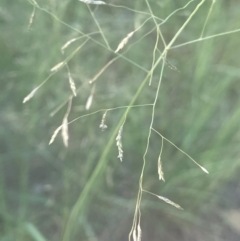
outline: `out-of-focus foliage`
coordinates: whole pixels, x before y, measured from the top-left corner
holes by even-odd
[[[122,131],[123,163],[120,162],[113,132],[126,109],[108,110],[105,122],[108,127],[103,133],[99,127],[104,111],[80,119],[69,125],[69,148],[64,148],[60,133],[52,145],[48,145],[52,133],[61,124],[67,109],[67,101],[71,93],[68,80],[68,69],[64,67],[49,79],[27,103],[22,104],[23,99],[51,74],[50,69],[70,56],[84,42],[84,38],[74,41],[62,54],[61,47],[71,39],[81,37],[81,32],[88,34],[93,33],[92,38],[68,62],[71,75],[79,91],[77,97],[73,98],[72,107],[68,120],[99,110],[128,105],[151,67],[156,36],[156,30],[139,40],[155,26],[152,18],[131,37],[125,47],[118,52],[123,54],[106,69],[93,86],[88,83],[109,61],[118,56],[114,52],[121,40],[145,21],[150,15],[134,12],[126,8],[104,5],[88,5],[74,0],[39,0],[30,29],[28,27],[33,9],[32,1],[12,1],[2,0],[0,6],[0,74],[1,88],[0,103],[1,107],[0,124],[0,241],[61,240],[67,224],[73,225],[71,240],[114,241],[125,240],[131,228],[138,188],[138,181],[142,166],[142,158],[146,147],[148,131],[151,119],[152,106],[131,108]],[[172,145],[164,141],[162,161],[166,182],[158,181],[157,162],[161,146],[161,137],[152,131],[143,182],[145,189],[170,199],[182,206],[184,211],[177,210],[151,195],[144,193],[142,203],[142,220],[143,240],[225,240],[232,241],[239,240],[240,231],[236,224],[240,216],[239,187],[239,125],[240,121],[239,96],[239,32],[169,50],[167,60],[179,70],[175,71],[166,66],[156,107],[153,127],[204,166],[211,173],[207,175]],[[215,3],[204,34],[206,36],[240,28],[239,19],[240,1],[228,0]],[[176,45],[199,38],[212,1],[206,1],[202,7],[176,41]],[[169,42],[200,1],[193,1],[190,5],[174,14],[161,28],[165,41]],[[186,4],[185,0],[151,1],[150,2],[154,15],[162,19]],[[153,103],[160,72],[160,64],[153,75],[152,86],[146,85],[134,104],[141,105]],[[145,0],[127,1],[108,1],[110,3],[149,13]],[[86,102],[93,92],[93,102],[89,110],[85,110]],[[76,202],[81,212],[71,212]],[[159,40],[158,50],[163,51],[163,43]],[[71,213],[76,217],[68,221]],[[112,137],[113,145],[107,145]],[[107,48],[106,39],[111,49]],[[99,31],[99,25],[104,37]]]

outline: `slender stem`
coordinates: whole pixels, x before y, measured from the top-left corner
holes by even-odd
[[[202,41],[211,39],[213,38],[222,36],[234,33],[240,32],[240,29],[237,29],[235,30],[224,32],[217,34],[212,35],[205,37],[190,41],[177,45],[171,47],[170,49],[173,49],[188,45],[194,43]]]
[[[212,2],[209,10],[204,24],[200,37],[201,38],[202,38],[206,27],[208,21],[212,11],[215,1],[216,0],[212,0]]]

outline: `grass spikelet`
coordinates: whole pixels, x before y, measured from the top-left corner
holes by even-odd
[[[137,231],[136,233],[136,226],[133,231],[133,241],[137,241],[137,233],[136,235]]]
[[[163,136],[162,134],[153,128],[151,129],[163,138],[162,139],[166,140],[168,142],[181,152],[185,155],[194,163],[200,168],[201,168],[201,170],[208,174],[210,173],[207,171],[207,169],[202,166],[197,162],[189,155],[181,149],[168,139]]]
[[[31,91],[29,95],[28,95],[24,98],[23,103],[25,103],[31,99],[35,94],[39,88],[40,87],[37,87]]]
[[[36,9],[34,5],[32,13],[30,17],[28,28],[29,32],[31,30],[31,26],[32,26],[35,14],[35,11]]]
[[[134,32],[135,31],[131,32],[126,36],[128,37],[126,37],[121,41],[116,50],[115,53],[119,52],[119,50],[120,50],[128,43],[129,39],[133,36]]]
[[[165,183],[164,174],[162,168],[161,158],[159,155],[158,162],[158,170],[159,180],[163,180]]]
[[[59,132],[62,128],[62,125],[58,127],[54,132],[49,142],[49,145],[51,145],[54,141]]]
[[[100,5],[104,5],[107,4],[103,1],[88,0],[87,0],[78,0],[87,4],[93,4]]]
[[[162,196],[157,195],[154,193],[144,190],[142,190],[146,193],[148,193],[152,195],[157,197],[158,198],[171,205],[181,210],[184,210],[181,206],[175,203],[167,198],[166,198]]]
[[[86,110],[89,110],[92,104],[93,97],[92,93],[88,98],[87,102],[86,103],[86,107],[85,105]]]
[[[68,107],[67,111],[63,119],[62,126],[61,131],[62,129],[61,135],[62,133],[63,142],[65,147],[68,147],[69,134],[68,131],[68,116],[70,112],[72,103],[72,98],[69,99]]]
[[[74,38],[70,40],[65,43],[61,48],[61,51],[64,55],[64,50],[72,43],[78,39]]]
[[[138,224],[137,229],[138,234],[137,235],[137,241],[141,241],[142,235],[142,231],[140,225],[141,224]]]
[[[86,110],[89,110],[92,104],[94,92],[95,92],[95,85],[94,85],[91,91],[91,93],[89,97],[88,98],[87,102],[86,103],[86,107],[85,105]]]
[[[103,132],[106,128],[107,130],[107,125],[105,124],[106,114],[107,116],[107,111],[105,111],[105,113],[103,115],[100,126],[99,127]]]
[[[70,72],[68,72],[68,75],[70,87],[75,97],[76,96],[77,96],[76,90],[76,86],[74,81],[71,76]]]
[[[123,125],[122,125],[119,130],[118,134],[116,138],[116,144],[118,148],[118,153],[119,153],[118,157],[122,163],[123,157],[122,142],[122,135]]]
[[[59,63],[53,67],[52,67],[50,71],[53,72],[59,70],[64,64],[64,62],[61,62]]]
[[[67,146],[68,148],[68,142],[69,138],[68,131],[68,122],[67,117],[64,117],[62,124],[62,130],[61,135],[62,133],[63,142],[66,148]]]
[[[158,198],[171,205],[177,208],[177,209],[184,210],[181,206],[175,203],[167,198],[160,196],[157,195]]]
[[[205,168],[201,166],[200,167],[205,173],[209,174],[209,173],[206,168]]]

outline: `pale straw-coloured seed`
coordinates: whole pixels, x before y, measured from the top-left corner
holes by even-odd
[[[31,99],[35,94],[39,88],[40,87],[37,87],[31,91],[29,95],[28,95],[24,98],[23,103],[25,103]]]
[[[119,153],[118,157],[122,163],[123,157],[122,142],[122,134],[123,126],[121,126],[119,130],[118,134],[116,138],[116,144],[118,148],[118,153]]]
[[[53,67],[52,67],[50,71],[53,72],[58,70],[64,65],[64,61],[59,63],[58,64]]]
[[[78,39],[74,38],[70,40],[65,43],[61,48],[62,53],[64,53],[64,50],[72,43]]]
[[[119,44],[116,50],[115,49],[115,53],[116,53],[120,50],[128,43],[129,39],[133,36],[134,32],[135,31],[131,32],[127,35],[128,36],[124,38]]]
[[[209,173],[206,168],[205,168],[201,166],[200,167],[205,173],[209,174]]]
[[[142,231],[140,225],[141,224],[138,224],[137,229],[138,234],[137,237],[137,241],[141,241],[142,235]]]
[[[89,95],[88,99],[86,103],[86,107],[85,105],[86,110],[89,110],[92,104],[94,92],[95,92],[95,86],[94,84],[91,90],[90,97]]]
[[[62,123],[62,130],[61,135],[62,133],[63,142],[66,148],[67,146],[68,148],[68,142],[69,138],[68,131],[68,123],[67,116],[65,116]]]
[[[183,208],[179,205],[175,203],[167,198],[160,196],[157,195],[158,198],[171,205],[179,209],[183,210]]]
[[[54,132],[49,142],[49,145],[51,145],[54,141],[59,132],[62,128],[62,126],[59,126]]]
[[[137,241],[137,233],[136,235],[137,231],[136,233],[136,226],[133,231],[133,241]]]
[[[100,1],[90,0],[78,0],[87,4],[93,4],[100,5],[107,4],[103,1]]]
[[[35,14],[35,7],[34,5],[33,11],[30,17],[28,28],[28,30],[30,30],[32,25]]]
[[[70,87],[75,97],[76,96],[77,96],[76,90],[76,86],[74,81],[71,76],[69,72],[68,75]]]
[[[100,126],[99,127],[103,132],[106,128],[107,130],[107,125],[105,124],[106,114],[107,116],[107,111],[105,111],[105,113],[103,115]]]
[[[92,104],[93,99],[93,95],[91,94],[88,98],[87,102],[86,103],[86,107],[85,105],[86,110],[89,110]]]
[[[161,158],[159,155],[158,162],[158,170],[159,180],[163,180],[165,183],[164,174],[162,168]]]

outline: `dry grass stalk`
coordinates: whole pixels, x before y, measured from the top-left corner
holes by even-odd
[[[162,168],[161,158],[159,155],[158,162],[158,170],[159,180],[163,180],[165,183],[164,174]]]
[[[78,0],[87,4],[91,4],[102,5],[107,4],[103,1],[99,1],[91,0]]]
[[[119,58],[116,58],[118,57],[114,58],[107,63],[91,80],[89,80],[90,85],[91,84],[98,79],[98,78],[111,64]]]
[[[37,87],[31,91],[29,95],[28,95],[24,98],[23,103],[25,103],[31,99],[35,94],[39,88],[40,87]]]
[[[74,38],[70,40],[64,44],[61,48],[61,51],[64,55],[64,50],[73,42],[77,40],[78,39]]]
[[[70,87],[75,97],[76,96],[77,96],[76,90],[76,86],[75,83],[70,74],[70,72],[68,72],[68,75]]]
[[[127,44],[129,40],[133,35],[135,31],[130,32],[127,36],[128,37],[126,37],[121,41],[116,50],[115,53],[119,52],[119,50],[120,50]]]
[[[123,156],[122,143],[122,135],[123,125],[122,125],[119,130],[118,134],[116,138],[116,144],[118,148],[118,153],[119,153],[118,157],[120,160],[121,161],[123,160]]]
[[[175,203],[167,198],[160,196],[156,195],[158,198],[171,205],[181,210],[183,210],[183,208],[179,205]]]
[[[58,64],[51,68],[51,72],[53,72],[59,70],[64,64],[64,62],[62,62],[58,63]]]
[[[62,129],[62,125],[58,127],[54,132],[49,142],[49,145],[53,143],[60,130]]]
[[[100,126],[99,127],[103,132],[106,128],[107,130],[107,125],[105,124],[106,114],[107,116],[107,111],[105,111],[105,113],[103,115]]]

